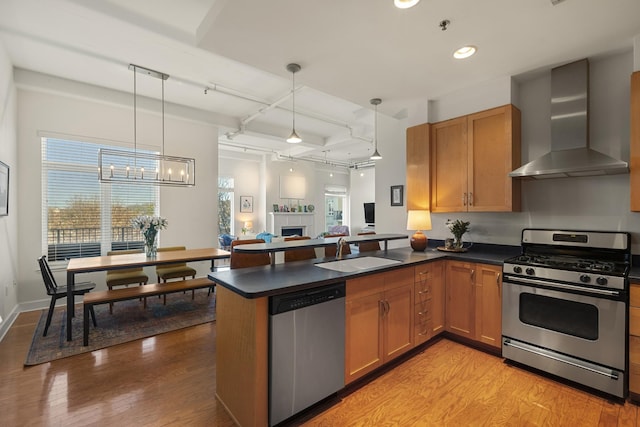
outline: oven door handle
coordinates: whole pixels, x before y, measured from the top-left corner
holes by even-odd
[[[558,283],[551,283],[535,279],[527,278],[522,277],[514,278],[510,276],[505,276],[502,283],[507,282],[517,284],[520,282],[530,284],[545,286],[552,288],[564,289],[569,290],[580,291],[589,293],[593,293],[610,296],[620,296],[620,291],[603,289],[588,288],[580,286],[568,284]]]
[[[612,372],[608,372],[596,369],[576,363],[570,360],[567,360],[563,358],[557,357],[551,354],[531,348],[527,345],[521,345],[513,343],[510,339],[506,339],[502,342],[505,346],[509,346],[544,357],[564,363],[573,366],[593,372],[615,380],[619,379],[618,375]]]

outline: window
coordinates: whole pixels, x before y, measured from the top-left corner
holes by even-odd
[[[97,167],[98,149],[103,148],[123,148],[119,146],[51,138],[42,138],[43,249],[47,252],[49,261],[60,261],[71,258],[80,257],[100,256],[111,250],[132,249],[142,249],[144,245],[143,238],[138,230],[132,228],[130,222],[133,217],[142,214],[155,215],[159,210],[159,193],[156,186],[124,184],[101,184],[98,180]]]
[[[234,184],[234,179],[230,177],[218,177],[218,212],[219,216],[218,220],[219,228],[218,235],[227,234],[233,235],[234,214],[233,216]]]

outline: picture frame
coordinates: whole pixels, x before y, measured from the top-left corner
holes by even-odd
[[[240,212],[243,213],[252,213],[253,211],[253,197],[251,196],[240,196]]]
[[[396,185],[390,187],[390,198],[391,206],[403,206],[403,185]]]
[[[0,161],[0,216],[8,216],[9,198],[9,166],[6,164]]]

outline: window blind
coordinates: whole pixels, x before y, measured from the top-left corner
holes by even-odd
[[[42,139],[42,213],[43,249],[48,255],[49,261],[60,261],[71,258],[106,255],[109,250],[142,249],[144,244],[141,234],[131,226],[131,219],[139,214],[157,215],[159,211],[159,189],[154,186],[123,184],[103,184],[99,182],[97,167],[98,149],[103,148],[116,148],[122,150],[122,146],[46,137]]]

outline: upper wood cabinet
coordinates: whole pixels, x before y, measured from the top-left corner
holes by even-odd
[[[514,211],[520,210],[520,182],[507,175],[520,165],[520,112],[514,105],[506,105],[466,116],[432,124],[429,143],[430,147],[430,195],[431,199],[430,208],[432,212],[481,211],[485,212]]]
[[[408,210],[422,210],[429,209],[430,200],[429,153],[430,123],[420,125],[407,128],[406,133],[406,198]]]
[[[631,77],[631,94],[630,117],[630,201],[631,211],[640,211],[640,71],[635,71]]]

